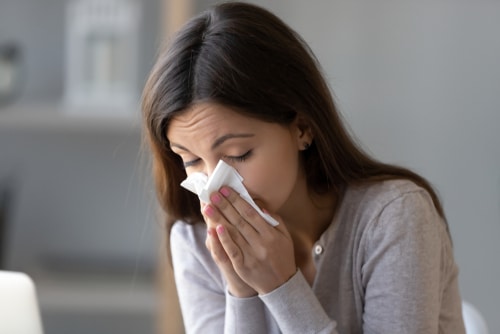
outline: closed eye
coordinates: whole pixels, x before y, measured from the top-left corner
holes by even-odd
[[[238,156],[224,156],[224,159],[234,162],[243,162],[247,160],[251,155],[252,154],[252,150],[248,151],[242,155]],[[186,168],[194,166],[202,160],[199,158],[197,158],[190,161],[184,162],[183,163],[184,168]]]
[[[252,150],[250,150],[248,151],[242,155],[238,156],[225,156],[225,158],[231,161],[236,162],[243,162],[251,156],[252,152]]]
[[[185,162],[183,162],[184,168],[192,167],[193,166],[197,164],[201,159],[199,158],[189,161]]]

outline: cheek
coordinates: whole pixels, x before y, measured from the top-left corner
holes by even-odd
[[[298,157],[291,154],[287,156],[282,156],[280,160],[274,159],[275,162],[265,162],[258,170],[251,173],[249,177],[245,179],[245,185],[258,204],[264,206],[268,211],[275,212],[279,210],[290,196],[296,184],[298,176]]]

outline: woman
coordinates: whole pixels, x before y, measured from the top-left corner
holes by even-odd
[[[144,89],[143,110],[148,142],[152,150],[157,190],[161,205],[168,214],[172,258],[178,293],[186,331],[194,333],[464,333],[456,266],[445,216],[435,192],[424,178],[406,169],[378,162],[360,149],[346,131],[316,60],[304,41],[284,23],[268,11],[249,4],[227,3],[216,6],[189,21],[176,36],[165,54],[161,54]],[[211,174],[220,159],[233,166],[244,179],[244,185],[256,203],[281,223],[275,227],[270,225],[230,187],[225,186],[212,194],[210,203],[201,203],[195,195],[180,187],[181,180],[196,172]]]

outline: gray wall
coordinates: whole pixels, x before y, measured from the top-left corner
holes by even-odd
[[[456,259],[460,267],[460,284],[463,298],[476,305],[484,315],[492,333],[500,333],[500,320],[498,313],[500,270],[500,242],[500,135],[500,1],[449,1],[445,0],[421,1],[384,0],[380,1],[302,1],[298,0],[272,1],[251,1],[270,8],[292,26],[308,41],[320,60],[337,99],[338,106],[361,142],[376,156],[387,161],[406,165],[421,173],[435,185],[443,200],[455,246]]]

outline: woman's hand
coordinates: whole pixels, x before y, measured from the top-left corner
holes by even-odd
[[[207,245],[211,249],[212,255],[228,280],[233,278],[226,276],[232,271],[247,285],[260,294],[265,294],[279,287],[295,274],[296,267],[292,240],[283,222],[276,227],[271,226],[259,215],[257,211],[234,191],[227,187],[222,187],[220,191],[211,195],[211,204],[206,205],[203,209],[209,228],[209,235]],[[211,226],[215,226],[215,230],[210,230]],[[228,268],[230,263],[232,270]]]
[[[207,233],[206,246],[209,250],[215,262],[223,274],[227,282],[229,291],[233,296],[242,298],[254,296],[258,293],[242,280],[235,271],[232,264],[223,247],[219,239],[215,228],[211,227],[207,227]]]

